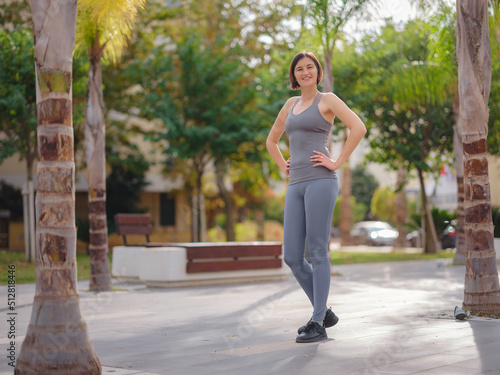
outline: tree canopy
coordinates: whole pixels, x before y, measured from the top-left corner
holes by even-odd
[[[5,159],[16,154],[23,160],[27,160],[29,176],[31,167],[36,156],[36,131],[37,125],[36,106],[35,71],[33,64],[34,57],[33,52],[33,34],[27,29],[16,29],[10,32],[0,30],[0,132],[5,136],[0,138],[0,163]]]

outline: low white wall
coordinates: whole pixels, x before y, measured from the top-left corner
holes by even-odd
[[[187,253],[185,248],[163,247],[156,247],[154,248],[148,248],[143,250],[140,255],[141,257],[139,268],[139,279],[145,281],[167,281],[182,280],[186,279],[186,265]]]
[[[144,247],[134,246],[117,246],[113,248],[112,263],[112,276],[120,277],[137,278],[139,277],[140,255],[141,252]]]
[[[113,248],[112,267],[112,275],[119,278],[136,279],[152,286],[172,286],[213,284],[237,281],[243,282],[286,279],[290,273],[289,268],[284,266],[283,261],[281,268],[269,269],[245,270],[212,272],[186,273],[187,253],[186,247],[156,247],[152,248],[117,246]]]

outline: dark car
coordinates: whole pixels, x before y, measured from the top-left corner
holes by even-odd
[[[451,248],[455,248],[456,244],[457,232],[453,222],[446,227],[440,235],[441,248],[444,249]],[[407,234],[406,238],[409,242],[410,246],[414,247],[418,247],[422,246],[422,241],[421,234],[419,230],[415,230]]]
[[[362,244],[380,246],[393,246],[397,237],[399,236],[399,232],[390,225],[389,223],[381,221],[363,221],[361,222],[355,223],[351,232],[351,237],[356,244]]]
[[[441,242],[441,245],[442,249],[453,248],[457,247],[456,246],[457,232],[455,227],[450,223],[441,234],[440,238]]]

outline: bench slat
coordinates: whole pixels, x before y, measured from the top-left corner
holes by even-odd
[[[148,243],[149,241],[149,235],[153,235],[153,230],[151,222],[150,214],[116,214],[114,217],[116,229],[117,234],[123,236],[124,242],[126,246],[127,244],[125,236],[130,235],[145,235],[147,238]]]
[[[239,257],[262,256],[277,256],[281,255],[282,251],[281,245],[267,245],[257,246],[238,246],[228,247],[230,246],[218,247],[212,246],[192,248],[187,248],[187,258],[191,259],[224,258],[229,257]]]
[[[197,262],[191,262],[187,263],[187,273],[208,272],[213,272],[237,270],[263,269],[276,268],[281,268],[281,259],[259,259],[257,260],[243,260],[221,261]]]
[[[116,214],[115,217],[115,222],[118,224],[131,224],[135,225],[139,224],[144,224],[146,225],[151,223],[151,219],[149,215],[150,214]]]
[[[140,227],[132,226],[121,226],[116,228],[117,234],[122,235],[151,235],[153,232],[152,226],[148,227],[144,226]]]

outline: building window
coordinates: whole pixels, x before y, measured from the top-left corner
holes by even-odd
[[[175,197],[164,193],[160,193],[160,226],[175,226]]]

